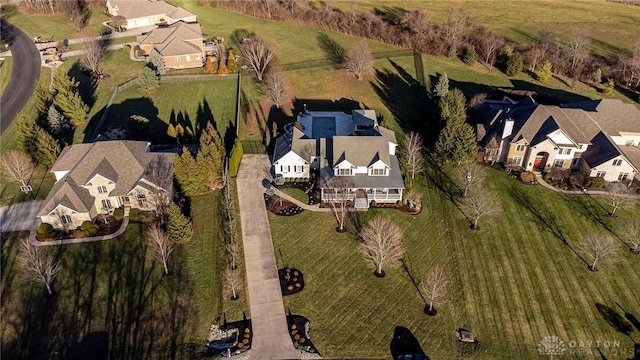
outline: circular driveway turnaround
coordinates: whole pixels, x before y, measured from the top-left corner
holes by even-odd
[[[41,70],[41,57],[33,41],[22,31],[4,20],[0,20],[0,28],[2,32],[2,37],[8,40],[11,45],[10,48],[13,59],[13,67],[11,79],[3,94],[0,97],[0,134],[4,133],[16,116],[18,112],[22,109],[32,95],[34,90],[36,81],[39,79]]]

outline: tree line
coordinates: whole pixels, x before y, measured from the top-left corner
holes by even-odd
[[[445,13],[444,18],[440,23],[434,23],[424,9],[404,12],[360,11],[355,1],[348,11],[339,11],[331,7],[329,2],[324,2],[325,6],[321,8],[310,7],[294,0],[276,1],[241,1],[219,0],[218,7],[244,13],[255,17],[301,23],[407,48],[412,48],[422,53],[441,56],[457,57],[466,62],[474,62],[479,59],[491,67],[500,59],[500,53],[506,49],[505,63],[512,55],[515,66],[518,62],[535,74],[548,61],[547,70],[559,75],[569,76],[574,80],[593,80],[596,76],[601,79],[609,79],[635,90],[640,89],[640,41],[631,52],[621,53],[609,58],[597,57],[593,55],[588,47],[591,41],[584,31],[577,30],[572,33],[569,42],[560,41],[559,35],[548,30],[542,30],[534,35],[536,41],[527,45],[510,43],[501,35],[474,21],[470,11],[462,8],[452,8]],[[503,70],[508,71],[506,62]]]

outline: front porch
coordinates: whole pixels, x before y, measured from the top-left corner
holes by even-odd
[[[381,203],[394,203],[402,200],[402,193],[403,189],[384,189],[372,188],[364,189],[358,188],[336,189],[323,189],[321,191],[321,201],[341,201],[346,200],[354,202],[355,207],[368,208],[370,203],[374,201]]]

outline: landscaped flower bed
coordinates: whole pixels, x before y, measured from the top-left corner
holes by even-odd
[[[272,195],[264,194],[264,198],[267,210],[277,215],[285,216],[289,216],[296,215],[302,212],[303,209],[291,202],[276,195]]]
[[[278,269],[278,271],[281,289],[284,296],[294,294],[303,290],[304,288],[304,281],[302,272],[300,270],[288,268]]]
[[[116,219],[111,215],[98,215],[94,223],[87,221],[84,222],[82,226],[75,229],[70,229],[67,231],[52,228],[49,224],[41,224],[35,237],[40,241],[62,240],[78,238],[83,238],[108,235],[112,234],[120,228],[122,224],[122,219]]]
[[[251,348],[253,333],[251,325],[251,320],[244,320],[228,323],[227,323],[219,327],[220,330],[230,333],[235,333],[237,330],[237,342],[234,340],[235,344],[217,344],[222,346],[216,346],[216,342],[217,341],[211,341],[207,344],[208,348],[207,354],[210,356],[221,354],[226,354],[228,350],[233,354],[239,354],[248,350]],[[227,339],[220,339],[224,342],[227,342]]]
[[[293,315],[289,314],[287,317],[287,322],[289,326],[289,333],[291,337],[293,344],[296,349],[310,353],[318,353],[309,336],[309,325],[310,323],[308,319],[302,316],[298,315]]]

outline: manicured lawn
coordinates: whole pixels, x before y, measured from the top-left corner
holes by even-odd
[[[212,119],[215,126],[223,138],[227,129],[233,128],[235,121],[237,82],[236,77],[222,78],[217,77],[208,81],[164,82],[150,100],[140,93],[135,85],[117,95],[109,114],[109,118],[104,126],[125,126],[131,115],[142,115],[150,120],[151,130],[151,139],[155,142],[166,142],[173,141],[166,135],[169,123],[191,124],[194,131],[197,124],[203,127],[208,119]],[[234,135],[233,131],[229,136]]]
[[[453,7],[459,7],[470,11],[477,22],[497,31],[511,41],[521,43],[529,43],[539,30],[545,29],[558,33],[564,41],[568,40],[574,30],[582,29],[593,38],[592,49],[598,55],[611,56],[621,50],[630,51],[637,40],[637,25],[640,21],[640,8],[622,3],[591,0],[571,1],[548,1],[544,0],[505,2],[501,0],[474,1],[470,0],[436,1],[391,0],[383,3],[373,0],[358,1],[358,7],[360,11],[376,8],[384,12],[390,11],[400,13],[399,9],[410,10],[424,8],[430,16],[429,20],[437,23],[441,22],[447,10]],[[345,11],[349,11],[350,1],[337,1],[330,4]]]
[[[123,235],[113,240],[55,247],[62,259],[62,268],[54,284],[58,296],[52,300],[43,299],[44,288],[35,284],[24,283],[19,279],[15,256],[20,233],[2,233],[2,356],[8,358],[47,358],[57,350],[70,356],[86,358],[96,355],[123,358],[181,358],[193,351],[200,359],[212,321],[224,312],[220,271],[223,267],[224,245],[219,220],[219,194],[213,194],[192,198],[191,208],[194,219],[194,237],[191,242],[181,245],[169,260],[170,277],[162,277],[162,265],[144,256],[144,225],[131,224]],[[237,311],[232,311],[234,318],[241,318]],[[244,303],[238,300],[237,307]]]
[[[61,14],[54,14],[40,15],[26,14],[19,12],[8,20],[32,38],[40,36],[43,41],[48,40],[61,41],[65,39],[70,39],[82,37],[82,31],[86,32],[91,35],[99,35],[103,27],[102,22],[108,21],[109,17],[102,10],[95,10],[91,12],[88,24],[83,30],[79,33],[67,15]]]
[[[431,358],[453,358],[467,351],[472,358],[533,358],[538,356],[537,345],[544,336],[557,335],[566,341],[615,340],[628,352],[639,339],[638,332],[631,333],[631,339],[616,329],[616,319],[622,319],[618,327],[630,326],[616,302],[632,315],[640,316],[640,295],[635,290],[640,280],[640,258],[629,253],[621,241],[615,238],[621,253],[616,264],[602,267],[598,273],[590,273],[579,256],[574,252],[585,233],[606,231],[604,225],[618,235],[620,227],[629,219],[640,216],[640,206],[624,210],[617,219],[608,218],[603,199],[562,195],[534,186],[526,186],[500,172],[490,171],[487,184],[500,195],[504,213],[494,224],[482,224],[480,232],[473,232],[458,210],[438,188],[441,182],[433,171],[429,171],[429,181],[422,176],[415,186],[423,195],[423,212],[415,217],[392,210],[371,210],[360,215],[362,224],[378,214],[390,217],[403,228],[408,272],[401,268],[388,270],[386,278],[375,278],[357,249],[357,238],[352,224],[346,234],[334,232],[335,221],[331,214],[305,212],[293,217],[269,216],[276,251],[281,250],[287,266],[302,269],[307,287],[301,293],[285,298],[285,304],[293,313],[307,316],[311,322],[311,337],[324,357],[389,357],[390,343],[397,325],[410,330]],[[419,296],[409,277],[419,278],[435,263],[446,268],[451,279],[448,298],[435,318],[423,314]],[[460,346],[452,332],[459,327],[469,328],[480,341],[477,349]]]
[[[0,94],[3,94],[11,78],[12,69],[13,65],[13,57],[5,57],[0,63]]]
[[[28,185],[32,186],[33,192],[31,193],[25,193],[20,191],[21,184],[18,182],[9,182],[4,179],[0,183],[0,206],[4,206],[32,200],[36,199],[41,200],[45,199],[55,182],[55,177],[53,173],[47,172],[43,167],[38,167],[28,184]]]
[[[303,190],[295,188],[283,188],[282,191],[297,200],[303,203],[303,204],[307,204],[309,200],[309,197]]]

